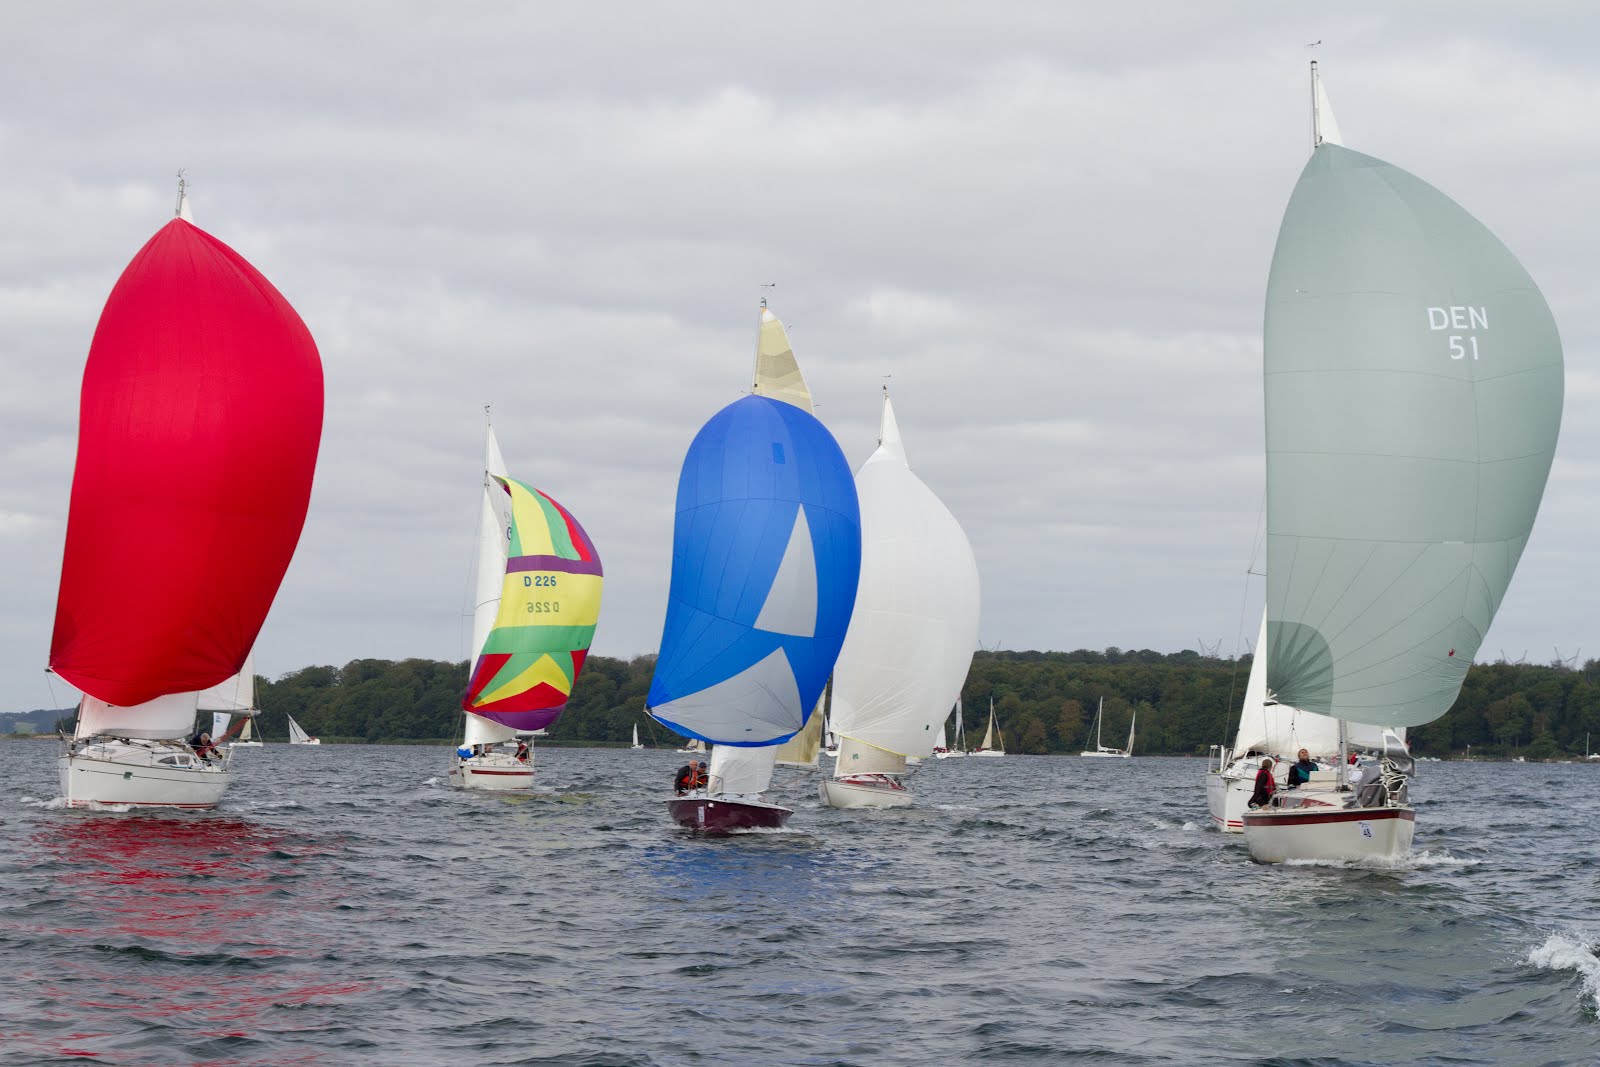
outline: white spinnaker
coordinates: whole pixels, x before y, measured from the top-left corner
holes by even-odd
[[[255,705],[253,654],[248,655],[239,673],[199,693],[197,703],[198,711],[236,712],[253,710]]]
[[[770,785],[778,750],[776,746],[740,747],[719,744],[712,747],[707,769],[709,794],[762,794]]]
[[[492,427],[486,431],[484,484],[480,514],[476,570],[472,641],[469,652],[468,671],[472,671],[494,625],[498,613],[509,548],[509,534],[511,523],[511,497],[491,476],[508,477],[503,458]],[[517,735],[514,729],[467,712],[464,744],[471,745],[509,741]]]
[[[909,468],[888,395],[884,395],[879,447],[855,476],[861,511],[862,555],[860,583],[851,622],[834,672],[833,727],[836,734],[900,756],[926,757],[932,753],[937,729],[948,715],[969,670],[977,640],[979,617],[979,579],[974,555],[961,526],[939,499]]]
[[[196,723],[198,693],[193,692],[164,695],[143,704],[124,707],[112,706],[86,694],[80,706],[75,736],[80,739],[100,735],[145,739],[165,739],[188,738]]]

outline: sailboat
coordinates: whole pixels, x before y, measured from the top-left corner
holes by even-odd
[[[527,788],[533,781],[532,748],[526,740],[550,726],[564,709],[585,660],[598,621],[603,583],[602,564],[591,540],[571,513],[546,493],[507,476],[492,426],[486,429],[484,486],[481,504],[473,636],[474,664],[462,703],[465,724],[462,743],[450,758],[449,779],[457,787],[501,791]]]
[[[953,744],[947,744],[945,729],[941,724],[940,738],[933,754],[939,759],[960,758],[969,755],[965,749],[964,724],[964,714],[962,700],[959,695],[955,700],[954,717]]]
[[[228,743],[230,748],[261,747],[263,743],[254,736],[253,726],[259,710],[255,708],[255,691],[253,669],[253,657],[247,656],[245,663],[238,673],[200,693],[197,700],[197,711],[212,713],[211,737],[214,743],[220,744],[230,734],[232,717],[237,714],[244,716],[238,727],[238,736]]]
[[[807,770],[819,769],[822,746],[824,715],[820,705],[807,720],[805,726],[796,734],[777,748],[774,765]]]
[[[634,724],[632,730],[632,741],[630,746],[631,750],[642,750],[645,746],[641,743],[637,724]]]
[[[841,741],[833,776],[818,785],[823,803],[840,808],[908,806],[914,798],[904,782],[908,760],[926,758],[935,748],[934,728],[942,722],[965,681],[976,645],[979,619],[979,578],[975,558],[961,525],[933,492],[910,469],[887,387],[883,389],[878,448],[855,475],[862,529],[861,576],[851,623],[834,672],[832,724]]]
[[[1553,457],[1563,399],[1562,353],[1554,320],[1536,285],[1506,247],[1460,206],[1410,173],[1341,146],[1315,63],[1311,65],[1313,150],[1284,214],[1268,283],[1264,337],[1267,466],[1266,699],[1385,732],[1355,790],[1280,789],[1269,808],[1242,814],[1250,856],[1259,862],[1393,857],[1409,851],[1417,818],[1407,794],[1414,763],[1395,729],[1434,721],[1452,706],[1528,540]]]
[[[989,702],[989,716],[988,725],[983,739],[979,747],[968,754],[972,756],[997,757],[1005,755],[1003,736],[998,726],[994,708],[992,695]]]
[[[1118,749],[1104,746],[1102,737],[1103,719],[1103,697],[1099,699],[1094,727],[1096,742],[1095,750],[1081,750],[1080,757],[1096,757],[1129,758],[1131,754],[1135,735],[1136,711],[1130,721],[1130,731],[1126,749]]]
[[[148,241],[118,279],[100,316],[83,375],[78,449],[48,668],[83,693],[73,736],[58,759],[61,789],[69,806],[213,808],[227,789],[231,751],[202,756],[184,742],[196,728],[200,693],[242,671],[298,543],[310,496],[323,414],[322,366],[310,333],[284,297],[238,253],[194,224],[181,179],[176,216]]]
[[[1319,765],[1309,785],[1337,789],[1342,774],[1341,737],[1348,746],[1377,751],[1383,747],[1383,729],[1329,718],[1268,698],[1266,685],[1268,653],[1266,616],[1264,612],[1241,707],[1238,727],[1231,745],[1213,749],[1214,764],[1207,765],[1206,784],[1209,813],[1213,826],[1223,833],[1243,833],[1243,818],[1263,757],[1275,760],[1274,775],[1280,789],[1286,786],[1288,767],[1302,748]],[[1407,731],[1402,727],[1393,732],[1403,742]]]
[[[699,739],[693,739],[681,747],[674,751],[678,754],[682,754],[698,756],[705,756],[708,752],[705,742]]]
[[[669,603],[646,710],[673,732],[712,743],[708,788],[668,799],[669,813],[680,825],[711,832],[782,826],[793,810],[765,800],[779,745],[803,729],[822,693],[849,625],[860,568],[860,523],[856,493],[844,455],[827,429],[812,415],[810,397],[781,324],[762,301],[753,392],[722,409],[705,424],[690,446],[678,484]]]
[[[286,716],[289,734],[289,743],[293,745],[321,745],[320,739],[312,736],[291,716]]]

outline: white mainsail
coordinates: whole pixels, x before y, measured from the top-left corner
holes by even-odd
[[[861,578],[849,629],[835,669],[832,726],[841,739],[835,776],[862,773],[904,773],[906,757],[927,758],[935,747],[935,729],[940,727],[966,678],[978,637],[979,579],[973,551],[958,521],[931,490],[911,471],[886,388],[882,401],[879,446],[855,476],[863,526]]]
[[[486,428],[483,489],[478,536],[472,639],[468,661],[469,669],[476,663],[493,628],[499,608],[508,554],[511,522],[511,498],[491,477],[509,477],[493,428]],[[467,712],[463,744],[470,746],[508,741],[516,737],[516,730],[474,714]]]
[[[291,744],[311,744],[314,739],[290,716],[286,715]]]

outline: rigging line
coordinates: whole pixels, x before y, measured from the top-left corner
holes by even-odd
[[[1258,552],[1264,547],[1265,535],[1264,529],[1266,494],[1264,486],[1258,510],[1258,518],[1252,538],[1252,545],[1246,569],[1246,577],[1241,589],[1241,606],[1236,634],[1235,649],[1230,677],[1230,688],[1225,712],[1230,718],[1233,713],[1233,701],[1237,686],[1237,675],[1241,656],[1240,649],[1244,642],[1245,620],[1248,609],[1249,591],[1249,577],[1254,571],[1254,565],[1258,557]],[[1252,647],[1252,656],[1260,655],[1260,650]],[[1242,705],[1239,712],[1241,719],[1244,712]]]

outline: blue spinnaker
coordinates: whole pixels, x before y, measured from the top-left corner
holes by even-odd
[[[648,702],[652,715],[676,732],[717,744],[761,746],[779,744],[803,727],[834,665],[852,614],[860,567],[859,511],[852,475],[839,446],[819,420],[794,405],[762,396],[748,396],[725,407],[704,426],[688,450],[679,482],[668,612]]]

